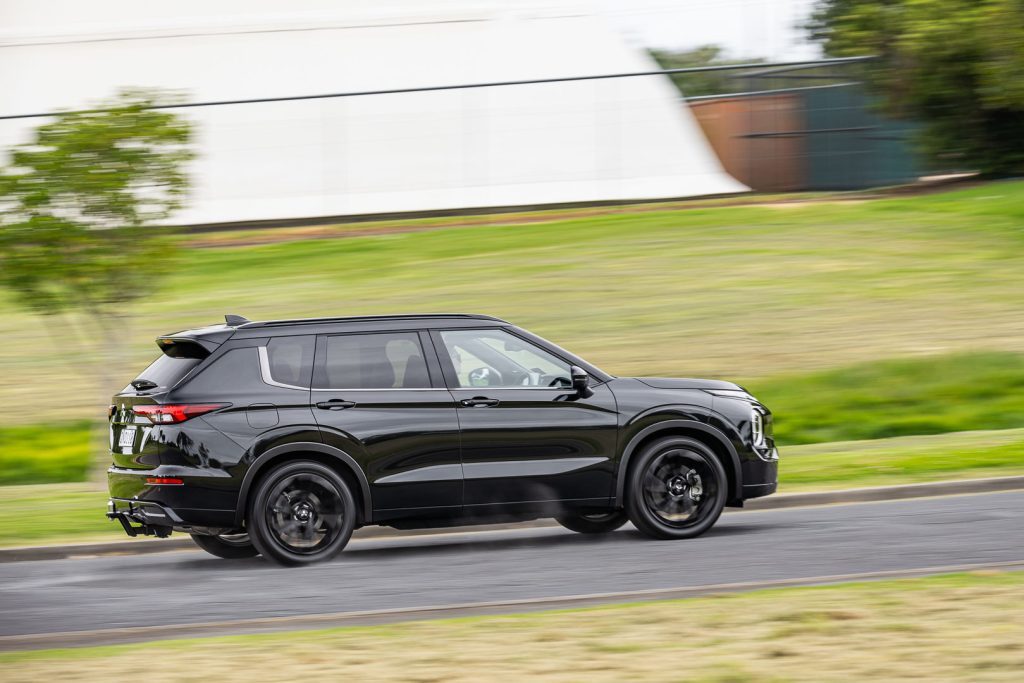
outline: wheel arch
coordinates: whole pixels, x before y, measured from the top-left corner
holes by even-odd
[[[357,507],[361,508],[360,523],[365,525],[372,521],[372,503],[369,485],[364,473],[353,457],[337,448],[320,443],[310,442],[294,442],[269,449],[258,457],[247,469],[240,487],[235,522],[239,526],[244,522],[249,494],[255,482],[274,465],[288,461],[306,459],[326,465],[337,472],[353,488],[353,492],[357,499]]]
[[[742,499],[742,470],[739,457],[733,445],[721,431],[709,425],[692,420],[668,419],[646,427],[631,438],[624,449],[620,458],[616,476],[614,505],[618,507],[625,504],[625,488],[631,457],[645,445],[655,440],[669,436],[680,436],[695,439],[709,448],[718,457],[724,468],[730,485],[730,494],[726,502]]]

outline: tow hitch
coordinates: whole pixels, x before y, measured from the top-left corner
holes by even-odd
[[[147,511],[143,506],[133,506],[131,502],[127,502],[127,511],[118,510],[115,502],[112,500],[108,502],[107,518],[119,522],[126,533],[129,537],[146,536],[153,536],[164,539],[172,534],[172,526],[148,523],[142,520],[154,514],[167,517],[163,512],[152,513]],[[132,526],[136,522],[139,526]]]

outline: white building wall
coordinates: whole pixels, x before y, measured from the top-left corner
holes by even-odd
[[[197,124],[199,157],[194,167],[195,189],[189,206],[174,222],[196,223],[602,200],[641,199],[728,193],[747,189],[726,174],[667,77],[647,77],[203,108],[180,110]],[[0,4],[0,114],[86,107],[127,85],[176,89],[189,101],[224,100],[641,71],[657,68],[647,55],[632,48],[578,3],[548,7],[506,2],[334,2],[318,0],[284,3],[267,0],[182,0],[171,5],[124,0],[6,0]],[[38,120],[0,121],[0,146],[22,141]]]

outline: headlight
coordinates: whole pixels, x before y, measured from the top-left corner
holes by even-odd
[[[763,447],[765,444],[765,436],[764,431],[763,416],[757,409],[753,409],[751,421],[752,427],[752,436],[754,447]]]
[[[705,389],[706,392],[716,396],[734,398],[745,400],[754,400],[752,396],[747,392],[743,390],[708,389]]]

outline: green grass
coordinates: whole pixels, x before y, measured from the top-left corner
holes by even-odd
[[[750,593],[522,614],[448,619],[383,625],[0,654],[0,665],[11,680],[94,680],[138,677],[140,662],[196,662],[198,667],[156,665],[145,668],[147,681],[246,681],[267,679],[267,672],[286,671],[289,680],[516,681],[690,681],[699,682],[756,681],[943,680],[1018,680],[1024,661],[1024,572],[980,572],[921,578],[756,591]]]
[[[787,376],[749,383],[748,388],[771,408],[776,417],[775,434],[778,442],[787,445],[884,438],[896,436],[1017,427],[1024,427],[1024,355],[1005,353],[974,353],[924,358],[878,361],[809,374]]]
[[[783,450],[780,465],[780,488],[782,492],[878,486],[945,480],[1020,475],[1024,474],[1024,429],[964,432],[927,436],[919,436],[798,446]]]
[[[990,352],[866,363],[817,373],[787,375],[771,379],[751,382],[748,387],[776,413],[776,439],[783,448],[800,444],[885,438],[894,436],[1024,427],[1024,355]],[[15,484],[84,481],[88,476],[91,433],[86,422],[77,423],[0,428],[0,484]]]
[[[783,450],[780,466],[780,493],[912,483],[939,480],[1024,475],[1024,429],[1013,429],[799,446]],[[0,492],[0,546],[99,540],[118,540],[125,537],[119,527],[103,517],[107,493],[100,483],[5,486]]]
[[[104,516],[108,494],[102,485],[94,483],[66,483],[2,487],[0,494],[0,546],[12,546],[67,542],[102,540],[112,541],[126,538],[122,529]]]
[[[242,247],[185,249],[169,279],[146,294],[120,333],[127,349],[109,369],[114,378],[102,393],[66,365],[67,340],[50,340],[38,318],[14,307],[8,295],[0,293],[0,333],[4,371],[0,380],[0,425],[30,424],[39,420],[40,386],[59,391],[59,400],[46,401],[46,418],[67,421],[102,416],[107,396],[155,356],[155,335],[216,321],[227,311],[257,318],[412,311],[479,311],[507,318],[570,348],[614,374],[724,377],[747,380],[821,370],[892,357],[923,357],[970,351],[1024,351],[1024,182],[1016,180],[936,195],[851,202],[632,211],[595,215],[580,212],[565,220],[502,225],[503,217],[489,217],[491,224]]]
[[[83,481],[87,478],[90,465],[90,424],[84,420],[79,422],[11,427],[0,427],[0,485]]]

